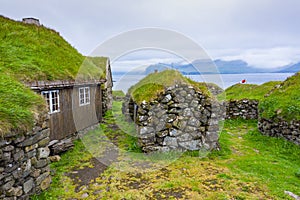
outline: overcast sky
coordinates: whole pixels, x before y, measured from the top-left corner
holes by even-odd
[[[89,55],[99,44],[120,33],[134,29],[146,27],[157,27],[176,31],[190,38],[202,46],[213,59],[242,59],[256,67],[276,67],[300,61],[300,0],[294,0],[187,0],[183,1],[179,0],[109,0],[53,0],[49,1],[33,0],[0,0],[0,14],[16,20],[21,20],[22,17],[34,17],[39,18],[42,24],[56,30],[70,43],[84,55]],[[155,58],[148,58],[156,61]]]

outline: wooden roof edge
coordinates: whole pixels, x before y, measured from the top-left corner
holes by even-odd
[[[59,88],[63,88],[76,86],[91,85],[102,84],[106,82],[108,80],[104,79],[99,79],[101,80],[86,80],[88,81],[80,80],[66,80],[48,81],[37,81],[27,82],[23,82],[24,85],[32,89],[40,89]]]

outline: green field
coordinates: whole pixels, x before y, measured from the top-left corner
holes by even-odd
[[[62,160],[51,164],[51,168],[55,171],[51,188],[40,195],[32,197],[32,199],[63,199],[82,198],[88,195],[87,199],[191,199],[292,199],[283,192],[287,190],[299,195],[300,181],[300,151],[299,147],[285,140],[261,135],[257,129],[257,121],[235,120],[226,120],[220,136],[221,151],[215,151],[204,157],[201,152],[187,152],[174,160],[169,159],[175,155],[168,154],[161,155],[162,158],[169,156],[168,159],[158,159],[150,163],[144,158],[136,144],[136,139],[126,133],[134,131],[134,127],[126,123],[121,112],[121,102],[114,102],[113,111],[106,114],[104,122],[98,130],[90,132],[88,138],[76,142],[74,149],[62,155]],[[103,152],[96,153],[87,150],[93,145],[103,150],[104,138],[113,142],[121,149],[116,160],[109,165],[107,169],[98,175],[87,184],[80,186],[80,182],[71,178],[69,174],[75,173],[80,178],[80,169],[84,171],[91,170],[96,166],[91,161],[92,155],[102,156]],[[161,166],[160,164],[167,161],[171,162]],[[144,165],[151,165],[145,170]],[[126,152],[135,154],[127,156]],[[116,124],[119,128],[115,129]]]
[[[276,81],[272,81],[260,85],[250,84],[237,84],[232,86],[228,88],[223,92],[226,94],[220,94],[220,96],[226,95],[225,96],[227,101],[228,100],[238,100],[245,99],[262,100],[267,93],[275,87],[275,86],[280,84],[282,82]]]
[[[274,119],[282,118],[288,121],[295,120],[300,120],[300,74],[299,72],[294,75],[290,77],[285,81],[279,87],[275,89],[265,98],[260,102],[259,107],[259,111],[261,116],[265,118]]]

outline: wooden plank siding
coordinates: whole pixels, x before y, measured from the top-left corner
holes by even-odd
[[[78,131],[82,130],[98,123],[102,120],[102,97],[101,84],[88,84],[90,85],[71,86],[60,88],[55,88],[59,90],[59,100],[60,110],[59,112],[50,114],[50,140],[60,140],[68,137],[74,134]],[[79,105],[79,87],[90,87],[90,103],[86,105]],[[46,89],[39,89],[39,94]],[[49,90],[49,88],[45,90]]]

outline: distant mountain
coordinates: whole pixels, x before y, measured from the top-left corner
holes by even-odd
[[[183,74],[212,74],[216,73],[227,74],[232,74],[255,73],[260,73],[275,72],[276,70],[254,68],[254,67],[248,65],[248,63],[242,60],[238,60],[226,61],[219,59],[214,61],[208,60],[196,60],[194,61],[190,64],[182,64],[184,65],[177,64],[171,63],[173,64],[168,64],[160,63],[152,65],[146,68],[145,73],[146,74],[152,73],[156,70],[161,71],[167,69],[175,69],[179,71]]]
[[[288,65],[284,67],[282,67],[284,68],[280,70],[277,72],[284,73],[295,73],[300,71],[300,61],[299,63]]]

